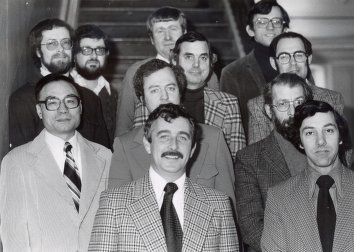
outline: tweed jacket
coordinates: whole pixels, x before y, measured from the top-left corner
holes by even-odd
[[[261,69],[255,57],[254,51],[252,51],[244,57],[243,57],[232,62],[228,65],[224,67],[221,74],[220,83],[220,90],[231,94],[237,97],[239,102],[240,110],[242,118],[243,127],[245,131],[247,137],[248,123],[248,118],[247,101],[261,94],[265,86],[266,82]]]
[[[158,252],[167,251],[162,223],[158,206],[154,190],[148,174],[142,178],[121,187],[117,187],[101,193],[100,206],[97,212],[90,243],[89,251],[99,251],[103,252],[107,251]],[[238,242],[236,229],[229,200],[227,196],[213,189],[205,187],[192,182],[186,177],[184,197],[184,217],[182,251],[202,252],[228,251],[233,252],[238,251]]]
[[[117,117],[116,130],[115,135],[120,136],[128,132],[133,128],[135,116],[137,112],[137,107],[140,102],[135,92],[134,87],[133,79],[136,72],[140,66],[155,58],[151,57],[146,59],[136,62],[128,68],[122,83],[122,90],[119,95],[119,102],[117,110]],[[215,73],[213,73],[210,78],[208,82],[207,86],[216,90],[219,90],[219,83],[217,77]]]
[[[250,100],[247,105],[249,113],[249,123],[248,138],[249,144],[256,142],[268,136],[273,128],[273,125],[271,121],[266,115],[264,111],[264,99],[263,95],[262,95]],[[318,100],[323,101],[328,103],[337,111],[342,115],[344,110],[344,100],[342,95],[338,92],[331,90],[315,86],[316,85],[310,85],[313,95],[314,100]]]
[[[74,206],[72,195],[55,160],[46,143],[44,130],[33,141],[14,149],[6,155],[1,164],[0,189],[0,234],[4,251],[14,252],[23,251],[87,251],[95,215],[98,208],[100,193],[107,188],[107,178],[109,170],[111,157],[111,151],[101,145],[88,141],[78,133],[77,139],[81,154],[82,170],[81,179],[82,183],[79,214]]]
[[[237,153],[235,165],[235,189],[238,220],[243,241],[255,251],[261,251],[260,247],[260,243],[263,227],[263,220],[265,204],[267,199],[267,192],[268,188],[291,177],[289,169],[273,131],[268,137],[254,144],[253,143]],[[303,164],[306,165],[306,159],[304,156]]]
[[[238,100],[235,96],[228,94],[224,92],[218,91],[205,87],[204,90],[204,116],[205,120],[204,123],[218,128],[222,130],[227,144],[231,153],[233,160],[235,160],[236,152],[246,146],[246,141],[239,108],[238,104]],[[138,106],[138,111],[136,111],[134,122],[134,128],[144,125],[145,121],[146,121],[148,116],[148,112],[146,107],[140,103]]]
[[[315,208],[313,200],[309,197],[309,186],[308,171],[306,168],[302,173],[270,189],[268,193],[268,198],[265,211],[264,228],[261,244],[263,251],[280,251],[295,252],[302,251],[321,252],[322,249],[317,225]],[[338,252],[350,252],[354,251],[354,189],[354,172],[344,167],[341,168],[341,185],[343,192],[343,197],[338,198],[338,203],[336,211],[336,225],[333,244],[333,251]]]
[[[235,208],[235,196],[233,163],[223,136],[222,132],[218,129],[214,127],[200,124],[200,138],[197,139],[197,147],[192,158],[189,161],[187,169],[187,175],[192,181],[208,187],[213,188],[225,193],[232,199],[233,205]],[[123,185],[143,177],[149,169],[151,156],[146,151],[143,144],[143,139],[144,133],[143,126],[115,139],[114,146],[114,151],[110,171],[108,188]]]

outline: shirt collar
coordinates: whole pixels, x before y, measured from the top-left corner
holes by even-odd
[[[45,67],[46,66],[41,65],[40,70],[40,72],[43,77],[48,75],[52,73]],[[69,72],[66,73],[62,75],[64,75],[68,77],[69,76]]]
[[[158,54],[157,53],[156,59],[159,59],[164,61],[168,63],[170,63],[168,59],[164,58],[162,55]]]
[[[97,80],[97,85],[94,90],[92,90],[97,96],[103,88],[105,87],[110,96],[111,95],[111,91],[109,82],[101,75]],[[87,87],[86,80],[86,79],[81,76],[77,71],[76,69],[72,69],[70,73],[76,83],[83,87]]]
[[[58,150],[63,151],[64,149],[65,142],[69,142],[73,147],[74,150],[77,149],[77,131],[75,131],[74,136],[73,136],[67,141],[63,140],[63,139],[52,134],[45,130],[45,136],[47,143],[50,143],[50,147],[52,147]]]

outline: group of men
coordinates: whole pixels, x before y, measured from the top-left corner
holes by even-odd
[[[4,251],[266,251],[352,251],[354,247],[351,230],[354,192],[350,185],[354,182],[354,173],[349,169],[351,149],[348,126],[343,118],[344,101],[341,95],[334,91],[315,86],[310,69],[312,54],[311,43],[300,34],[288,31],[290,20],[288,14],[277,2],[262,0],[250,10],[246,32],[254,38],[255,46],[251,53],[225,67],[221,75],[220,86],[213,69],[215,58],[209,42],[202,34],[187,30],[187,20],[183,12],[173,7],[162,7],[151,14],[147,21],[147,29],[157,57],[137,62],[127,70],[118,103],[118,94],[103,76],[110,45],[107,36],[96,25],[82,25],[75,30],[59,19],[48,19],[37,24],[30,33],[29,40],[35,67],[33,80],[21,87],[10,96],[9,110],[11,151],[2,160],[0,178],[0,238]]]

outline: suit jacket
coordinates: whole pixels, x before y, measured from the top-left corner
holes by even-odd
[[[262,95],[250,100],[247,105],[249,113],[249,123],[248,138],[249,144],[256,142],[268,136],[273,128],[273,125],[271,121],[266,115],[264,111],[264,99],[263,95]],[[311,85],[310,84],[313,94],[314,100],[318,100],[323,101],[328,103],[336,110],[343,116],[344,104],[344,100],[342,95],[338,92],[331,90]]]
[[[243,57],[232,62],[228,65],[224,67],[221,74],[220,83],[220,90],[231,94],[237,97],[239,102],[240,109],[242,118],[243,126],[247,137],[248,125],[248,118],[247,101],[261,94],[265,86],[266,82],[261,69],[258,63],[255,58],[254,51],[252,51],[244,57]]]
[[[0,189],[0,235],[5,251],[87,251],[95,214],[98,208],[100,194],[107,186],[107,178],[110,165],[111,153],[107,148],[89,141],[78,134],[78,143],[80,147],[82,167],[83,169],[81,178],[82,184],[79,214],[74,205],[71,193],[56,162],[45,141],[44,130],[33,141],[14,149],[6,155],[1,164]]]
[[[89,248],[90,251],[146,251],[150,252],[167,251],[162,223],[158,206],[154,190],[148,174],[146,176],[127,185],[103,192],[100,201],[100,206],[98,211],[96,217]],[[238,243],[237,234],[230,204],[227,196],[213,189],[207,188],[192,182],[187,178],[185,183],[184,204],[184,217],[182,251],[186,252],[189,251],[194,252],[201,251],[206,252],[223,251],[238,252]]]
[[[322,250],[316,219],[316,214],[313,200],[309,196],[309,189],[308,172],[306,168],[302,173],[274,187],[269,190],[264,222],[264,230],[262,238],[262,247],[263,251],[285,251],[289,252],[294,251],[302,251],[321,252]],[[354,182],[354,172],[346,168],[342,167],[341,174],[343,197],[338,199],[338,203],[336,211],[336,225],[333,244],[333,251],[338,252],[349,252],[354,251],[354,190],[353,186]]]
[[[10,96],[9,103],[9,139],[11,148],[21,145],[33,140],[42,130],[44,127],[42,121],[38,116],[36,110],[35,86],[38,80],[42,78],[37,69],[36,75],[33,80],[19,88]],[[103,145],[107,147],[110,147],[108,135],[102,114],[101,106],[99,98],[90,90],[76,85],[81,97],[83,108],[80,125],[77,129],[83,136],[89,140]]]
[[[237,153],[235,167],[235,189],[238,220],[242,237],[244,242],[255,251],[261,251],[260,247],[260,243],[263,227],[263,220],[265,205],[267,198],[267,192],[268,188],[291,177],[291,173],[278,143],[273,132],[268,137],[254,144],[248,146]],[[306,158],[304,158],[304,165],[306,165]]]
[[[119,104],[117,110],[116,136],[120,136],[130,131],[133,127],[134,123],[134,119],[137,112],[137,106],[140,102],[135,93],[133,79],[138,67],[155,58],[151,57],[146,59],[139,61],[130,66],[127,71],[123,80],[122,85],[122,91],[119,95]],[[211,88],[218,90],[219,88],[219,83],[217,77],[215,73],[213,73],[210,78],[207,85]]]
[[[200,124],[201,134],[200,139],[197,140],[198,145],[193,156],[189,161],[187,169],[187,176],[193,181],[202,185],[219,190],[230,196],[235,207],[234,178],[233,163],[222,133],[220,130],[214,127]],[[123,185],[143,177],[147,172],[150,166],[151,156],[146,151],[143,144],[143,140],[144,132],[142,126],[122,136],[115,139],[109,178],[109,188]]]

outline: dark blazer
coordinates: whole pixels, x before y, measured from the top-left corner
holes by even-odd
[[[266,83],[266,82],[261,69],[258,63],[255,58],[254,51],[252,51],[244,57],[237,60],[224,67],[221,74],[220,85],[220,90],[232,94],[238,98],[244,130],[245,130],[247,137],[248,125],[248,118],[247,101],[261,94]]]
[[[38,116],[36,110],[35,85],[42,76],[37,72],[37,76],[30,82],[19,88],[10,96],[9,103],[9,137],[10,149],[33,140],[41,131],[44,127],[42,121]],[[83,109],[81,119],[81,123],[77,129],[86,139],[103,145],[106,147],[110,148],[108,133],[103,119],[101,105],[99,98],[90,90],[76,85],[82,100],[82,105]]]
[[[322,252],[322,248],[317,225],[315,208],[313,200],[309,196],[308,170],[306,168],[302,173],[276,186],[271,188],[268,193],[268,198],[265,211],[264,225],[264,229],[261,243],[263,251],[281,251],[296,252],[301,251]],[[338,198],[338,203],[336,211],[336,225],[333,243],[333,251],[338,252],[350,252],[354,251],[354,186],[354,172],[342,166],[341,171],[341,185],[343,192],[343,197]]]
[[[187,175],[191,180],[208,187],[214,188],[230,196],[235,207],[234,179],[233,163],[226,143],[222,131],[212,126],[204,125],[200,124],[201,128],[201,139],[193,156],[188,163]],[[124,135],[115,139],[114,148],[109,178],[109,188],[123,185],[143,177],[149,169],[151,156],[146,151],[143,144],[143,128],[139,127]]]
[[[126,185],[109,190],[102,193],[100,201],[100,206],[97,212],[90,243],[89,251],[131,251],[137,252],[142,251],[146,252],[167,251],[166,242],[159,210],[154,190],[148,174],[142,178]],[[229,200],[227,196],[217,191],[192,182],[187,177],[185,182],[184,203],[184,216],[182,250],[184,252],[190,251],[197,252],[212,252],[216,251],[225,252],[238,252],[238,242],[236,229]]]

